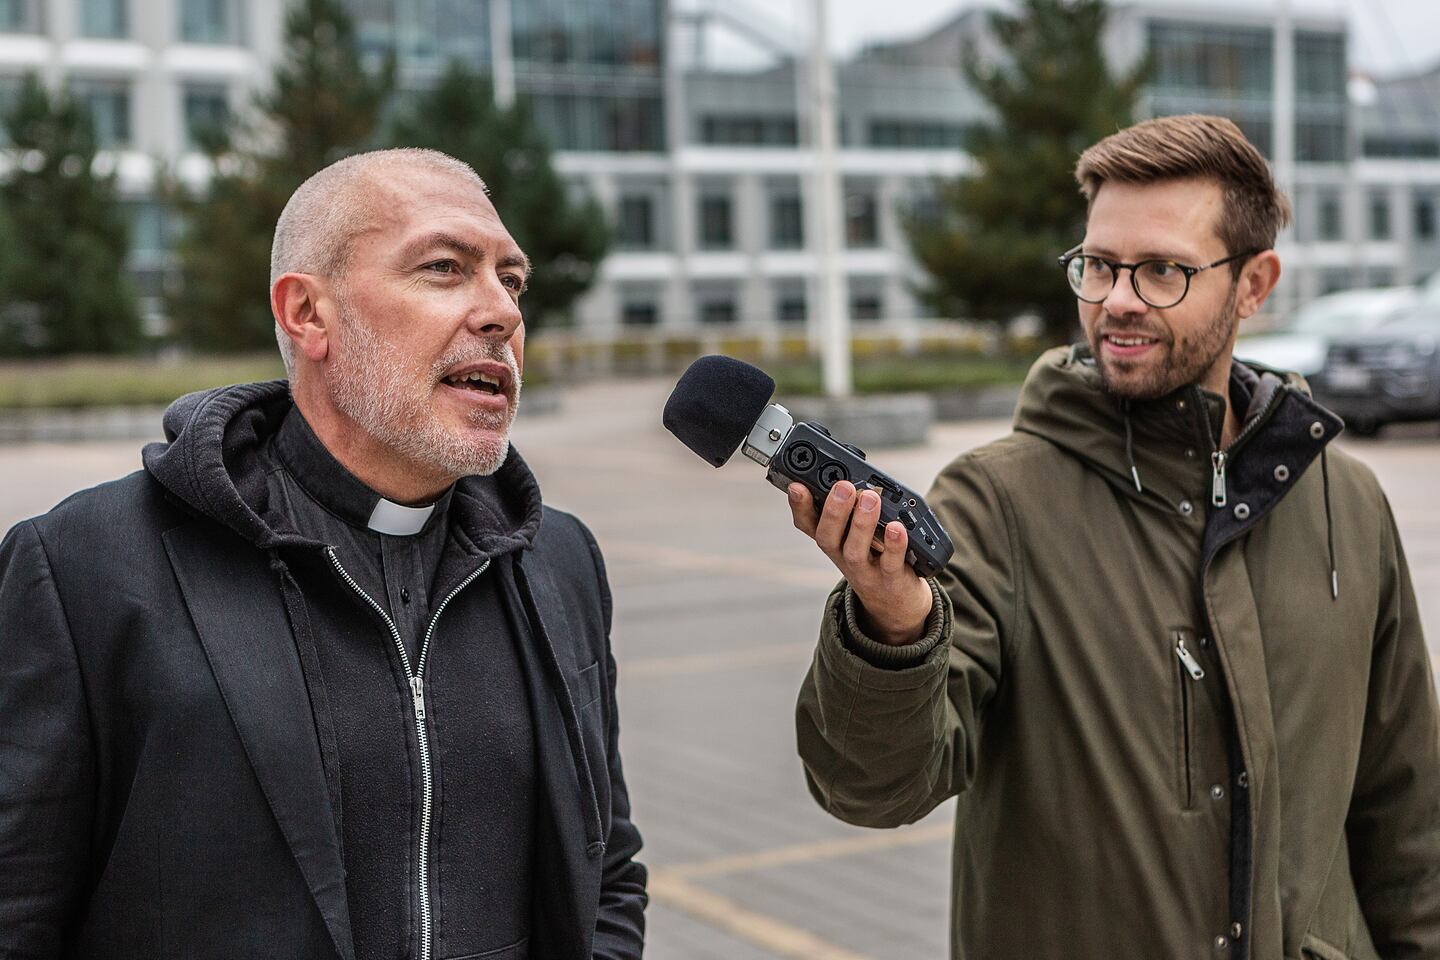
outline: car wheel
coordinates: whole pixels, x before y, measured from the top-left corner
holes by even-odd
[[[1371,417],[1360,417],[1346,421],[1346,431],[1357,437],[1372,438],[1378,434],[1383,425],[1378,419]]]

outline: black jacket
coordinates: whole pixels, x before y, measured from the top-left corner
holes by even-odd
[[[251,509],[260,479],[248,465],[289,404],[283,383],[237,386],[181,399],[166,415],[170,443],[145,450],[146,470],[76,495],[44,516],[16,526],[0,547],[0,957],[351,958],[345,882],[322,758],[326,726],[307,691],[282,588],[286,542]],[[536,732],[540,791],[531,956],[548,960],[639,957],[642,949],[645,875],[618,756],[614,663],[609,647],[611,603],[600,554],[589,532],[570,515],[547,508],[529,547],[500,559],[536,634],[521,651]],[[447,612],[441,630],[462,630],[464,608]],[[498,477],[529,475],[515,454]]]

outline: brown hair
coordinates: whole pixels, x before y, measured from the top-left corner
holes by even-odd
[[[1213,180],[1222,187],[1224,200],[1216,232],[1230,254],[1272,248],[1278,231],[1291,221],[1290,204],[1276,186],[1265,159],[1230,119],[1204,115],[1182,115],[1153,119],[1128,127],[1094,144],[1081,155],[1074,172],[1082,193],[1091,204],[1106,180],[1136,184],[1191,178]],[[1236,262],[1231,268],[1237,276],[1244,262]]]

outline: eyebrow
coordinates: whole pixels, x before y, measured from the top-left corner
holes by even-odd
[[[416,259],[429,250],[439,247],[449,248],[474,260],[483,262],[489,258],[485,250],[471,242],[451,234],[440,232],[435,232],[421,237],[409,243],[402,249],[401,259],[406,262]],[[532,268],[530,259],[524,253],[507,253],[496,261],[496,268],[508,268],[517,267],[522,269],[526,278],[530,276]]]
[[[1172,251],[1167,252],[1153,251],[1143,251],[1136,255],[1136,262],[1143,262],[1149,260],[1164,260],[1187,264],[1198,262],[1204,258],[1198,258]],[[1092,256],[1100,256],[1110,259],[1120,259],[1113,251],[1103,247],[1088,249],[1082,247],[1080,252]]]

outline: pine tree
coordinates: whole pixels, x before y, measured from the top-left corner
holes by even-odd
[[[533,270],[528,289],[520,303],[530,328],[566,319],[570,306],[593,282],[596,266],[606,252],[611,238],[604,216],[594,199],[573,200],[553,166],[551,148],[522,100],[509,109],[496,105],[489,81],[457,62],[450,65],[435,87],[417,97],[392,123],[389,139],[393,145],[434,148],[469,163],[485,180],[492,200],[508,230],[532,261]]]
[[[930,280],[921,297],[940,315],[1001,322],[1029,313],[1040,317],[1047,338],[1059,343],[1071,339],[1077,320],[1075,301],[1055,259],[1084,235],[1085,207],[1073,177],[1074,162],[1086,147],[1129,123],[1147,70],[1144,63],[1122,77],[1112,76],[1101,46],[1108,8],[1104,0],[1020,0],[1016,14],[991,14],[990,27],[1003,55],[998,63],[981,62],[972,47],[965,52],[963,72],[994,112],[994,122],[977,131],[969,148],[977,172],[941,185],[937,216],[906,216],[905,223],[913,253]]]
[[[377,74],[366,69],[359,54],[353,22],[338,0],[303,0],[293,7],[286,20],[284,50],[269,90],[255,99],[256,116],[208,143],[216,171],[203,195],[193,196],[175,191],[187,227],[177,246],[182,275],[182,287],[169,301],[169,312],[177,335],[193,347],[216,351],[266,349],[274,345],[274,325],[268,302],[269,253],[274,226],[289,196],[308,177],[331,162],[374,146],[381,113],[394,85],[393,60]]]
[[[95,173],[96,137],[88,111],[65,91],[50,94],[35,76],[26,78],[15,106],[4,120],[17,165],[0,190],[7,240],[0,251],[0,354],[116,353],[136,348],[141,339],[141,324],[135,294],[124,269],[128,245],[128,227],[116,193],[114,175]]]

